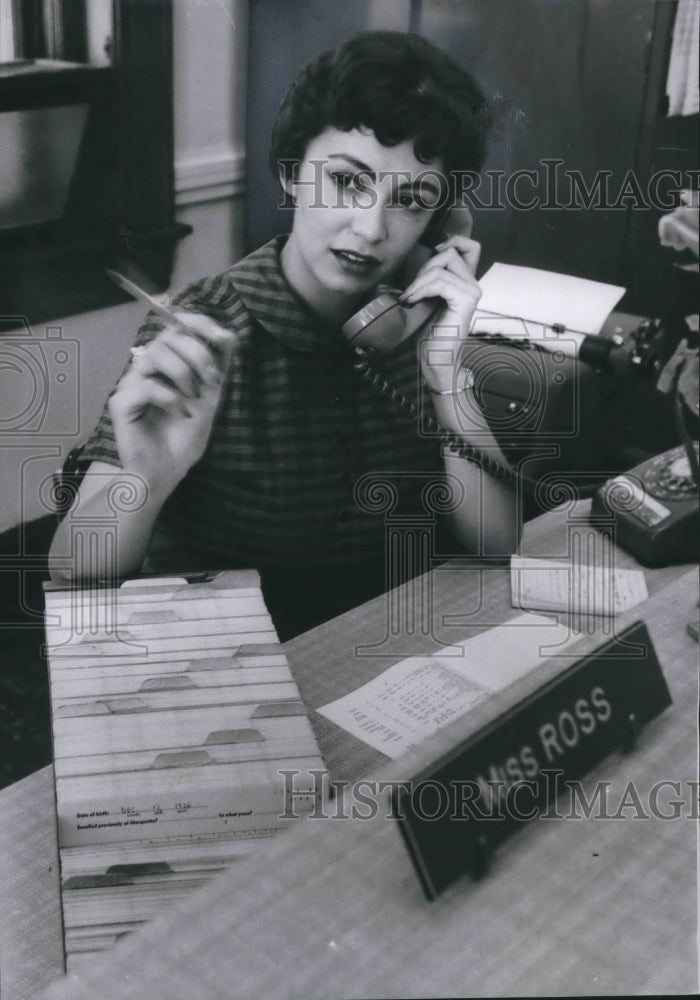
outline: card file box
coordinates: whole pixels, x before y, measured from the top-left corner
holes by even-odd
[[[46,628],[55,766],[55,780],[65,948],[69,971],[250,853],[318,804],[324,765],[300,695],[262,596],[256,571],[229,571],[205,575],[205,579],[145,578],[111,588],[62,589],[46,584]]]

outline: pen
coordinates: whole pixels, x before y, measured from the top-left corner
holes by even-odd
[[[151,295],[134,282],[123,275],[109,268],[104,268],[106,275],[124,291],[134,298],[143,302],[155,313],[167,321],[175,324],[192,336],[200,341],[212,352],[220,364],[223,357],[221,346],[200,331],[189,325],[178,316],[175,311],[166,305],[155,296]],[[132,354],[137,355],[143,348],[132,348]]]
[[[181,320],[174,312],[174,311],[165,305],[156,297],[149,294],[134,282],[117,272],[109,268],[105,268],[105,272],[110,279],[124,291],[132,297],[145,303],[154,312],[163,318],[180,326],[184,325]]]

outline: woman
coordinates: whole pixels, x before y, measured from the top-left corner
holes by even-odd
[[[446,516],[453,541],[473,552],[509,553],[517,543],[519,529],[514,490],[451,450],[443,458],[439,435],[420,432],[425,422],[408,419],[391,398],[358,374],[355,356],[341,330],[343,323],[397,273],[420,240],[434,246],[434,253],[403,292],[405,304],[436,298],[441,306],[417,353],[415,339],[376,362],[387,380],[432,411],[442,425],[502,464],[504,458],[472,398],[458,356],[481,291],[474,277],[480,246],[464,234],[440,238],[457,172],[481,168],[488,120],[483,96],[469,75],[419,36],[370,31],[310,63],[294,83],[283,104],[274,130],[272,160],[295,207],[291,235],[274,239],[223,274],[192,285],[175,300],[182,325],[166,326],[151,317],[140,331],[134,353],[82,455],[90,464],[74,508],[58,530],[52,555],[65,554],[83,519],[97,522],[116,483],[128,477],[138,495],[119,515],[116,554],[105,544],[83,546],[69,574],[56,569],[55,577],[87,580],[154,569],[255,565],[261,572],[264,592],[282,640],[399,582],[385,577],[385,512],[374,512],[365,491],[378,483],[394,497],[394,513],[425,520],[425,486],[448,476],[455,500]]]

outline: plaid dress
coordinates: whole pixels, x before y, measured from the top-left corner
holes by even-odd
[[[192,284],[175,299],[175,303],[208,314],[220,324],[235,330],[240,338],[206,452],[166,502],[159,517],[149,568],[247,566],[284,572],[346,571],[369,564],[384,564],[387,523],[402,519],[419,523],[426,519],[425,490],[442,481],[443,469],[437,437],[421,433],[419,421],[410,418],[354,368],[355,357],[340,331],[322,328],[282,275],[279,255],[286,237],[275,238],[223,273]],[[419,401],[421,381],[414,340],[399,351],[376,362],[383,375],[412,399]],[[120,464],[107,408],[83,450],[82,458]],[[160,331],[163,322],[150,316],[139,332],[136,344],[146,344]],[[426,393],[420,404],[431,406]]]

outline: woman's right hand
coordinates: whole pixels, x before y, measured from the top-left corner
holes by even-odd
[[[152,490],[167,497],[204,453],[222,394],[236,338],[234,333],[220,326],[202,313],[178,312],[177,316],[183,325],[166,326],[147,346],[136,350],[133,363],[120,381],[108,404],[122,467],[141,476]]]

